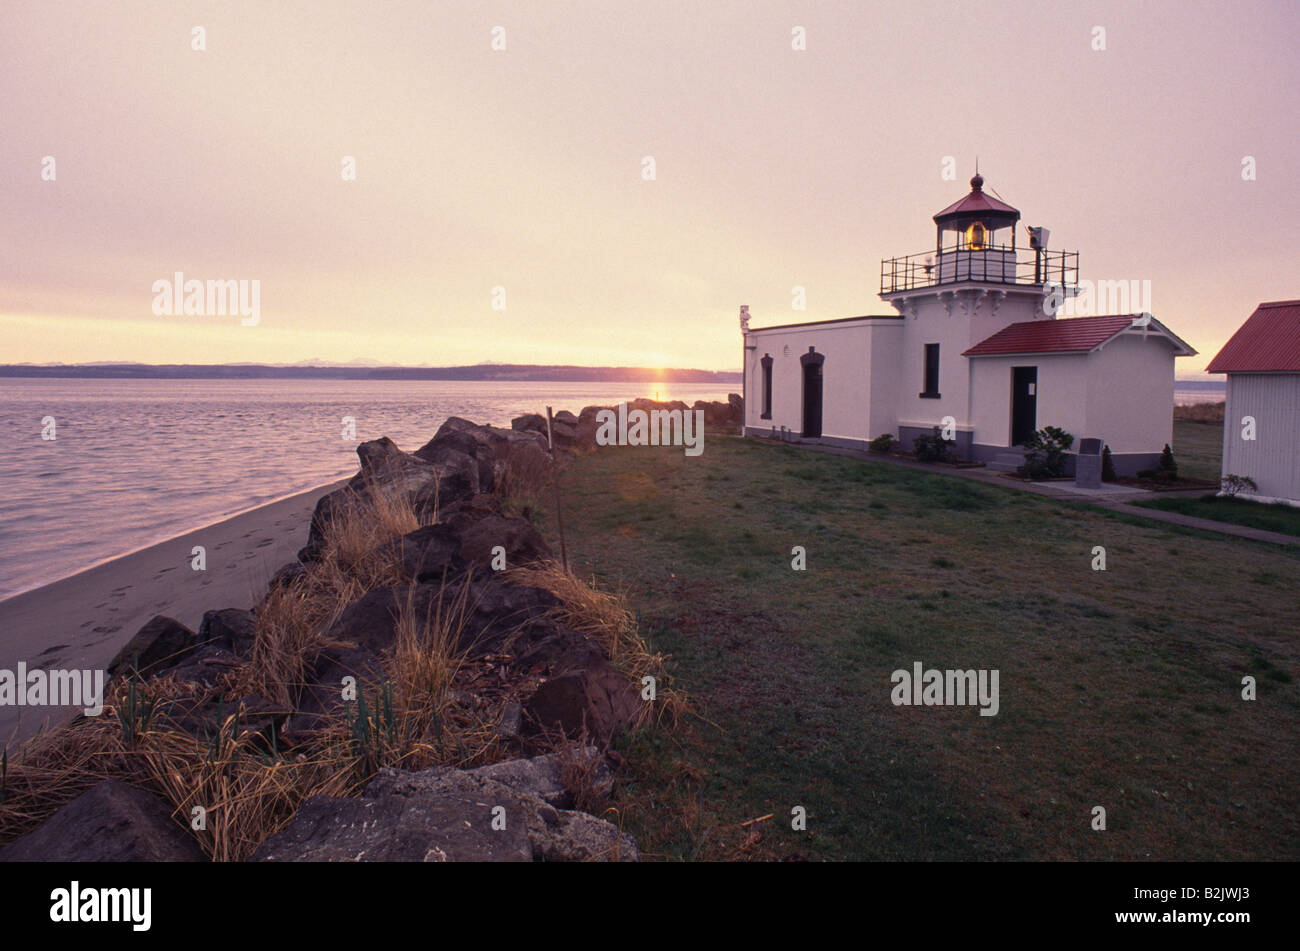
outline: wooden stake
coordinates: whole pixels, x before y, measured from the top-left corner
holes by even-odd
[[[552,465],[552,474],[555,497],[557,523],[562,555],[562,564],[566,574],[568,570],[567,559],[567,551],[561,506],[561,501],[558,483],[558,470],[555,457],[555,449],[552,425],[552,407],[547,405],[548,447],[550,451]]]

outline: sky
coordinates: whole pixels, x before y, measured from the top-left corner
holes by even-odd
[[[1178,362],[1179,376],[1195,376],[1260,301],[1299,298],[1300,156],[1297,4],[1288,2],[840,2],[382,2],[6,2],[0,25],[0,362],[291,363],[310,359],[441,365],[493,362],[740,368],[739,305],[748,303],[756,326],[892,311],[878,298],[880,260],[933,247],[932,214],[966,194],[977,156],[985,182],[1033,224],[1051,228],[1051,247],[1078,251],[1081,279],[1151,281],[1151,313],[1200,352]],[[155,281],[257,281],[257,323],[227,314],[160,313]]]

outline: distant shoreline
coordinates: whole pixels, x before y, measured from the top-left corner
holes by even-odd
[[[522,382],[582,382],[739,384],[743,377],[739,371],[712,371],[696,369],[659,369],[635,367],[608,367],[490,364],[445,367],[283,366],[255,364],[161,365],[123,363],[119,364],[25,365],[0,365],[0,378],[161,379],[312,379]]]

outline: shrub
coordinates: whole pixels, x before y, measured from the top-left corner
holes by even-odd
[[[914,452],[918,461],[927,462],[936,462],[947,461],[951,447],[955,444],[954,440],[945,439],[941,436],[939,426],[934,426],[932,434],[921,434],[914,439]]]
[[[1116,481],[1117,476],[1114,468],[1112,456],[1108,445],[1104,445],[1102,455],[1102,482],[1112,482]]]
[[[1178,467],[1173,455],[1170,445],[1166,443],[1162,451],[1159,462],[1159,468],[1168,480],[1172,481],[1176,479]]]
[[[1259,487],[1252,478],[1228,473],[1221,481],[1221,490],[1224,495],[1234,497],[1239,493],[1248,489],[1252,492],[1257,492]]]
[[[892,434],[884,434],[873,439],[869,443],[869,450],[877,452],[888,452],[892,448],[895,438]]]
[[[1025,462],[1021,469],[1022,473],[1033,479],[1052,478],[1063,476],[1065,471],[1066,454],[1073,444],[1073,436],[1059,428],[1054,426],[1048,426],[1036,432],[1022,444],[1026,450]]]

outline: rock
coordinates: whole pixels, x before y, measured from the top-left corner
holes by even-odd
[[[744,417],[743,404],[743,398],[738,394],[732,393],[728,395],[728,401],[730,409],[729,417],[730,421],[738,424],[743,422]]]
[[[579,442],[580,429],[578,420],[569,413],[569,418],[561,420],[558,416],[553,418],[552,425],[552,432],[555,444],[559,448],[575,448]]]
[[[227,648],[216,644],[206,644],[185,655],[179,663],[162,671],[166,676],[189,688],[191,692],[204,692],[215,685],[227,673],[241,664],[239,658]]]
[[[513,738],[519,736],[522,720],[522,705],[515,701],[509,701],[503,705],[497,728],[497,734],[503,738]]]
[[[535,433],[529,432],[527,438],[511,440],[499,451],[493,462],[495,483],[507,491],[519,488],[529,489],[544,485],[550,474],[552,463],[544,438]]]
[[[707,404],[705,411],[705,423],[712,426],[721,426],[726,424],[730,420],[731,412],[731,408],[730,404],[717,401],[712,401]]]
[[[404,471],[420,466],[423,461],[402,450],[387,436],[361,443],[355,448],[360,461],[360,471],[353,481],[384,482],[399,478]]]
[[[308,542],[298,554],[299,560],[304,563],[319,561],[325,547],[326,539],[335,522],[347,517],[363,503],[362,497],[351,488],[346,486],[320,497],[315,507],[309,527]]]
[[[559,811],[557,822],[541,828],[531,837],[535,859],[554,862],[587,862],[596,861],[639,862],[639,852],[633,839],[608,822],[584,812],[576,811]]]
[[[364,458],[369,460],[345,487],[323,496],[317,503],[310,525],[307,545],[297,554],[300,561],[307,563],[319,561],[325,549],[326,540],[334,525],[370,505],[371,494],[377,490],[403,497],[409,500],[417,517],[426,520],[431,519],[437,509],[479,493],[481,480],[478,462],[471,456],[447,446],[439,450],[440,464],[435,464],[401,452],[387,439],[364,444],[358,448],[359,454],[365,446]]]
[[[511,421],[511,429],[517,431],[530,431],[538,433],[545,437],[547,432],[546,419],[540,415],[534,413],[517,417]]]
[[[463,573],[466,566],[460,556],[460,534],[448,524],[436,524],[419,528],[378,549],[374,557],[385,561],[392,560],[400,563],[403,576],[412,582],[435,581]]]
[[[377,652],[392,646],[396,640],[397,622],[409,605],[417,620],[435,616],[439,585],[435,584],[383,586],[370,590],[346,607],[326,632],[326,639]]]
[[[107,780],[97,784],[59,809],[43,825],[0,850],[0,862],[172,862],[207,861],[206,856],[195,840],[171,818],[169,807],[154,794],[117,780]]]
[[[142,673],[148,672],[153,673],[175,664],[199,646],[198,634],[172,618],[159,615],[148,621],[117,654],[106,668],[111,677],[132,670]]]
[[[268,591],[274,591],[291,587],[306,577],[308,571],[301,561],[295,561],[286,564],[276,571],[268,585]]]
[[[539,732],[558,728],[568,736],[577,737],[585,730],[593,738],[602,743],[607,742],[620,730],[633,727],[640,722],[647,706],[629,680],[605,661],[598,661],[585,668],[568,671],[543,682],[526,705],[526,710],[535,730]]]
[[[477,494],[468,498],[440,507],[440,516],[444,522],[450,521],[453,515],[463,513],[468,517],[478,518],[487,515],[503,515],[500,497],[490,494]]]
[[[492,577],[470,582],[470,590],[464,593],[465,609],[458,647],[476,656],[497,652],[509,639],[527,645],[552,633],[558,625],[545,614],[560,603],[551,593],[541,588],[504,583]],[[458,587],[447,593],[448,600],[460,598],[463,591]]]
[[[446,525],[459,537],[459,557],[467,565],[479,571],[493,571],[493,549],[499,546],[504,549],[506,567],[510,568],[551,559],[553,554],[547,542],[526,519],[497,515],[471,515],[461,510],[448,519]]]
[[[231,608],[204,612],[198,635],[199,640],[204,643],[228,648],[236,654],[246,658],[251,656],[255,636],[256,618],[251,611]]]
[[[499,782],[518,792],[538,797],[556,808],[567,809],[573,806],[573,794],[565,787],[563,763],[557,754],[552,753],[531,758],[511,760],[469,770],[470,774]],[[602,797],[611,796],[613,789],[613,776],[603,756],[596,747],[588,746],[573,750],[574,760],[587,762],[593,768],[592,791]]]
[[[419,484],[410,495],[417,516],[421,518],[433,518],[439,515],[443,506],[471,497],[492,486],[492,467],[489,460],[481,468],[476,459],[465,453],[449,447],[444,447],[436,451],[440,459],[439,465],[429,467],[429,477]]]
[[[383,768],[358,800],[315,797],[306,802],[288,826],[265,841],[252,856],[251,861],[500,861],[621,859],[635,862],[639,857],[633,840],[608,823],[583,814],[558,811],[537,796],[518,793],[506,785],[449,767],[409,772]]]

